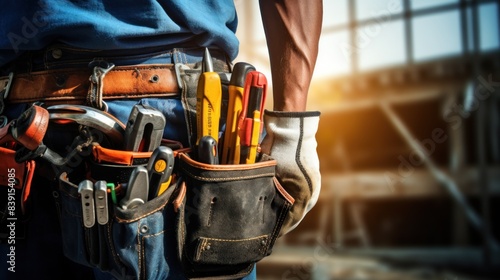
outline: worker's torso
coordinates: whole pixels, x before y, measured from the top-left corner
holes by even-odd
[[[3,7],[3,12],[0,18],[0,32],[5,35],[0,37],[0,67],[28,50],[39,50],[50,44],[61,43],[78,48],[107,50],[164,47],[187,47],[192,46],[217,47],[225,51],[233,60],[237,53],[238,41],[234,33],[236,29],[237,19],[233,0],[142,0],[124,0],[120,1],[104,0],[77,1],[73,0],[27,0],[25,1],[8,1]]]

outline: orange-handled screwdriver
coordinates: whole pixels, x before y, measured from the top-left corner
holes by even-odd
[[[267,93],[267,80],[264,74],[257,71],[252,71],[247,74],[243,97],[243,107],[238,120],[238,134],[240,138],[240,142],[241,146],[240,151],[240,163],[251,163],[255,162],[255,157],[250,159],[250,154],[254,154],[253,149],[255,149],[255,154],[258,144],[260,133],[262,130],[262,121],[264,105]],[[255,117],[259,121],[254,121]],[[252,142],[257,144],[252,146]]]

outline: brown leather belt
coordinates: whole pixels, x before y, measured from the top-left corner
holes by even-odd
[[[5,92],[7,102],[16,103],[42,101],[48,103],[83,103],[88,100],[91,93],[93,69],[60,69],[18,74],[14,74],[12,78],[6,77],[0,77],[0,92]],[[116,66],[107,72],[103,77],[100,90],[103,99],[133,98],[174,96],[179,94],[179,88],[174,65],[170,64],[155,65]]]

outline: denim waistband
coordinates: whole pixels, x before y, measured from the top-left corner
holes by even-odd
[[[4,76],[11,72],[18,73],[26,73],[46,70],[72,68],[83,68],[96,61],[105,61],[117,65],[115,66],[145,64],[174,64],[179,63],[188,64],[192,64],[200,62],[203,56],[204,48],[172,48],[170,49],[148,48],[132,50],[102,50],[80,49],[65,45],[52,45],[42,50],[27,52],[17,59],[0,69],[0,75]],[[228,56],[222,51],[218,49],[209,49],[210,53],[213,59],[225,63],[229,68],[230,62]]]

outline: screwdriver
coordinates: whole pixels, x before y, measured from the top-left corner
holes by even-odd
[[[267,92],[267,80],[264,74],[257,71],[253,71],[248,73],[245,83],[243,98],[243,107],[238,120],[238,132],[240,139],[240,163],[245,163],[247,164],[255,162],[259,139],[262,128],[262,114]]]
[[[196,106],[197,114],[197,145],[203,136],[212,136],[217,142],[218,140],[220,112],[222,97],[222,93],[220,76],[213,69],[212,59],[207,47],[203,56],[202,67],[203,72],[200,76],[197,89],[197,102]]]
[[[228,110],[225,129],[221,163],[224,164],[237,164],[240,160],[240,140],[237,131],[238,116],[242,109],[242,101],[246,75],[251,71],[255,71],[255,67],[250,64],[243,62],[239,62],[234,65],[228,89],[229,95],[228,106]]]
[[[254,110],[253,115],[252,131],[250,141],[249,149],[248,154],[245,161],[246,164],[255,163],[255,161],[257,157],[257,150],[259,142],[261,127],[261,112],[257,110]]]

